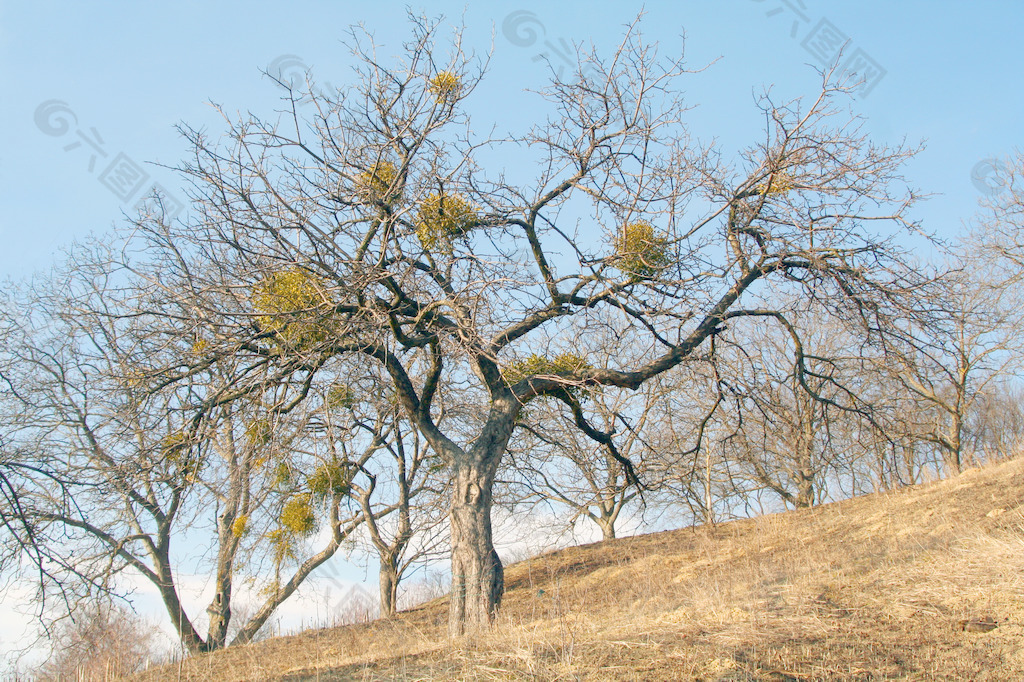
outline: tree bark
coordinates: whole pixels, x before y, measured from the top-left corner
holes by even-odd
[[[397,562],[397,557],[390,556],[386,558],[382,557],[380,561],[379,581],[380,585],[380,612],[382,617],[391,618],[397,614],[397,591],[399,583],[399,578]]]
[[[209,618],[208,632],[206,640],[207,650],[215,650],[224,648],[232,615],[232,606],[234,561],[239,542],[233,531],[233,526],[237,511],[237,500],[232,500],[231,507],[218,518],[218,535],[219,545],[214,597],[206,610]]]
[[[794,504],[796,508],[808,508],[814,505],[815,492],[814,489],[814,479],[815,475],[813,470],[809,468],[802,468],[795,471],[795,476],[797,487],[797,494],[794,500]]]
[[[469,631],[487,627],[494,620],[504,589],[503,567],[493,545],[491,521],[492,489],[496,469],[497,457],[493,463],[471,462],[457,462],[455,468],[455,482],[450,516],[452,552],[452,585],[450,605],[450,632],[454,637]]]

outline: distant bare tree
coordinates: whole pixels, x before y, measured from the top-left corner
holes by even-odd
[[[632,477],[636,475],[649,490],[658,488],[653,471],[646,466],[651,461],[650,446],[645,440],[647,423],[655,397],[650,390],[644,390],[638,400],[622,391],[607,390],[589,395],[587,407],[592,415],[588,421],[596,429],[609,435],[607,442],[596,442],[577,426],[576,418],[565,405],[553,404],[544,419],[535,421],[527,415],[512,441],[507,468],[514,499],[513,506],[533,506],[544,502],[568,509],[567,528],[572,529],[580,518],[587,518],[597,526],[605,540],[616,538],[616,525],[623,511],[629,507],[642,491]]]
[[[1024,391],[1013,383],[1011,378],[1006,378],[997,385],[990,385],[987,391],[974,403],[973,408],[967,417],[962,441],[966,451],[971,453],[972,459],[981,462],[996,461],[1018,455],[1024,446]]]
[[[156,628],[131,611],[106,600],[92,601],[72,615],[62,620],[54,627],[50,641],[52,653],[49,659],[39,667],[32,678],[41,682],[105,682],[126,677],[145,668],[156,653],[158,637]]]
[[[418,563],[438,558],[447,539],[444,526],[446,515],[447,474],[442,462],[414,428],[406,428],[396,401],[392,401],[394,427],[378,456],[361,467],[367,482],[363,485],[354,482],[353,487],[360,501],[364,520],[363,530],[379,560],[380,615],[390,617],[396,614],[399,601],[399,585],[406,573]],[[370,473],[370,468],[376,466],[378,473]]]
[[[960,472],[972,454],[965,449],[965,433],[969,418],[989,391],[997,388],[999,383],[1019,360],[1021,348],[1019,318],[1019,299],[1008,283],[992,277],[998,264],[967,255],[955,263],[936,285],[926,321],[911,320],[910,333],[914,341],[895,364],[879,363],[879,369],[888,370],[916,400],[912,428],[916,437],[931,443],[937,450],[947,471]]]

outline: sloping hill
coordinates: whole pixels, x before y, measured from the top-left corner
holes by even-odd
[[[627,538],[563,550],[512,565],[506,571],[507,591],[499,622],[492,632],[453,642],[445,634],[446,602],[437,600],[388,622],[303,633],[188,660],[182,666],[146,673],[144,680],[673,680],[862,680],[879,679],[1024,680],[1024,460],[1014,460],[920,487],[864,497],[811,509],[722,524]],[[974,623],[988,617],[997,627]]]

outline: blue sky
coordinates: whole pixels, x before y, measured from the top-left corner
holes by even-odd
[[[208,102],[217,101],[227,111],[272,114],[282,93],[259,71],[274,65],[310,67],[317,78],[341,87],[350,76],[348,49],[339,41],[349,26],[358,22],[374,33],[384,56],[398,53],[408,33],[404,3],[304,2],[18,2],[0,0],[0,120],[5,140],[0,152],[0,276],[19,278],[50,267],[60,249],[76,239],[110,230],[155,181],[180,200],[184,197],[174,173],[153,163],[175,165],[188,151],[174,127],[180,121],[218,133],[224,125]],[[712,66],[686,81],[694,135],[719,139],[727,152],[759,140],[761,127],[753,96],[768,85],[783,98],[816,94],[820,54],[837,34],[849,40],[846,55],[870,60],[883,73],[851,104],[865,119],[865,131],[880,142],[925,142],[926,149],[906,167],[911,184],[934,196],[915,212],[926,228],[953,239],[994,180],[985,163],[1022,147],[1020,117],[1024,107],[1024,78],[1017,42],[1024,24],[1024,3],[1008,1],[971,3],[931,0],[828,2],[821,0],[680,0],[647,4],[642,33],[669,55],[684,49],[690,67]],[[628,2],[516,2],[482,4],[434,3],[412,7],[466,22],[465,44],[483,54],[493,51],[487,83],[468,104],[476,128],[524,128],[539,111],[527,89],[543,87],[549,73],[542,52],[557,69],[562,42],[590,42],[609,55],[642,5]],[[362,580],[362,570],[345,574]]]
[[[219,131],[223,126],[207,102],[216,100],[227,110],[271,114],[281,93],[258,71],[290,54],[312,69],[316,77],[341,86],[349,76],[349,53],[339,40],[348,26],[359,21],[375,34],[386,55],[397,52],[407,31],[403,4],[341,2],[62,2],[32,3],[0,2],[0,49],[3,61],[0,122],[6,135],[0,155],[0,239],[0,274],[19,277],[50,266],[58,249],[76,238],[110,229],[154,181],[175,193],[178,181],[171,172],[146,162],[174,164],[188,151],[173,126],[182,121]],[[867,132],[881,141],[924,140],[928,147],[907,169],[914,186],[937,195],[918,210],[927,228],[952,236],[974,211],[981,193],[970,176],[979,161],[1009,154],[1022,143],[1018,120],[1024,95],[1017,40],[1024,25],[1024,4],[1010,1],[973,3],[924,1],[838,3],[819,0],[683,0],[648,4],[642,31],[669,53],[683,48],[693,68],[719,60],[687,84],[696,135],[719,138],[729,150],[757,139],[760,127],[752,95],[767,84],[783,95],[814,94],[816,56],[808,47],[828,29],[848,37],[847,55],[859,51],[885,70],[884,76],[852,105],[867,119]],[[519,127],[531,119],[532,101],[523,89],[543,86],[549,69],[537,56],[546,50],[557,68],[560,42],[585,41],[608,53],[642,5],[636,3],[582,2],[544,3],[519,1],[470,6],[433,2],[425,11],[467,21],[467,44],[483,53],[494,49],[488,85],[470,105],[480,126]],[[73,111],[64,135],[43,133],[36,120],[41,104]],[[134,196],[131,178],[112,183],[112,171],[127,160],[146,175]],[[504,20],[516,11],[523,22],[518,46],[503,31]]]

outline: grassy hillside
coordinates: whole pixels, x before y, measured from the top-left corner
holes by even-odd
[[[392,621],[301,633],[186,661],[182,666],[146,673],[144,680],[693,680],[848,680],[891,679],[1019,680],[1024,672],[1024,460],[1014,460],[925,486],[755,519],[628,538],[562,550],[507,567],[507,591],[499,622],[492,632],[456,641],[446,638],[444,600],[433,601]],[[999,623],[991,632],[978,632],[972,622],[988,617]]]

